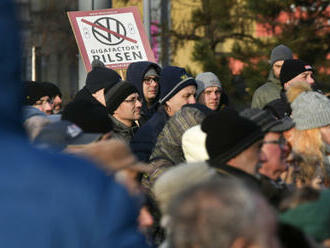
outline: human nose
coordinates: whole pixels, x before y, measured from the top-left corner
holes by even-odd
[[[137,99],[135,103],[136,108],[137,107],[141,107],[142,105],[142,103],[140,99]]]
[[[267,162],[267,158],[265,154],[262,150],[260,150],[259,155],[259,162],[262,163],[263,163]]]
[[[44,105],[44,109],[47,111],[51,111],[52,109],[53,108],[51,103],[47,102],[45,102]]]
[[[192,94],[188,99],[188,103],[191,104],[195,104],[196,102],[196,100],[194,96]]]
[[[313,77],[311,76],[310,75],[307,79],[307,81],[310,85],[311,84],[315,83],[315,81]]]

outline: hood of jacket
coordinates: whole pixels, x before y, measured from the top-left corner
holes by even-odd
[[[282,89],[282,85],[279,79],[275,77],[275,76],[272,69],[269,72],[268,77],[266,82],[268,83],[272,83],[277,86],[280,88],[278,89]]]
[[[16,16],[16,11],[11,1],[7,0],[2,0],[0,3],[0,30],[5,36],[0,41],[0,43],[2,50],[0,57],[0,61],[1,65],[0,70],[1,75],[0,88],[0,112],[1,114],[0,131],[11,132],[15,133],[19,132],[23,133],[22,120],[23,92],[23,84],[20,79],[20,70],[21,50],[18,32],[14,31],[19,29],[17,21],[12,17]]]
[[[143,99],[143,103],[145,100],[143,92],[143,87],[142,85],[145,73],[151,68],[149,67],[154,67],[156,71],[160,74],[161,68],[155,63],[147,61],[143,61],[141,62],[131,63],[127,70],[126,75],[127,76],[126,80],[130,82],[136,86],[138,90],[139,94]],[[158,99],[158,95],[155,101],[156,103]]]

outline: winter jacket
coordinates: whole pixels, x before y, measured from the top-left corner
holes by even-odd
[[[252,99],[251,108],[255,108],[262,109],[268,103],[276,99],[280,98],[280,93],[282,88],[281,83],[274,75],[272,70],[271,70],[268,76],[266,83],[259,87],[255,91]]]
[[[141,117],[139,120],[140,125],[142,125],[146,123],[152,116],[157,110],[158,104],[158,102],[159,94],[156,98],[153,105],[149,108],[147,106],[143,91],[143,81],[145,73],[152,67],[160,74],[161,68],[155,63],[146,61],[142,61],[144,62],[131,63],[127,70],[126,76],[127,76],[126,80],[130,82],[136,86],[138,90],[140,97],[142,97]]]
[[[128,143],[129,143],[131,139],[137,131],[138,130],[138,126],[134,123],[132,127],[128,127],[121,122],[117,120],[117,119],[110,115],[109,116],[110,120],[111,119],[113,126],[113,133],[114,135],[112,137],[121,139]]]
[[[185,159],[182,147],[182,136],[185,131],[193,126],[200,124],[206,116],[207,114],[213,112],[202,104],[201,106],[208,110],[201,110],[197,108],[198,104],[191,105],[187,105],[182,108],[173,116],[168,120],[163,129],[158,136],[156,144],[150,158],[150,164],[153,170],[149,175],[149,181],[151,186],[157,178],[169,168],[185,161]]]
[[[158,135],[162,130],[166,123],[169,117],[162,106],[144,125],[140,128],[132,139],[130,143],[131,148],[133,153],[137,156],[140,161],[148,162],[157,140]]]
[[[0,130],[0,154],[1,158],[0,175],[0,220],[0,247],[12,248],[31,247],[38,248],[59,247],[63,248],[116,247],[147,247],[143,236],[137,231],[136,220],[138,213],[138,204],[136,199],[132,198],[123,186],[116,183],[112,177],[108,177],[93,165],[86,161],[66,155],[48,151],[43,151],[32,147],[24,133],[22,122],[23,84],[20,80],[20,42],[18,36],[18,25],[14,17],[16,12],[11,0],[1,0],[0,5],[0,31],[6,35],[0,40],[0,44],[3,50],[0,56],[0,71],[1,75],[0,88],[0,111],[1,115]]]

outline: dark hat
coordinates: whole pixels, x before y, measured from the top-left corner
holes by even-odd
[[[92,133],[85,133],[76,125],[68,121],[63,120],[55,122],[49,124],[42,129],[36,138],[35,142],[39,147],[46,148],[65,149],[69,145],[81,145],[90,143],[96,141],[101,138],[102,134]]]
[[[99,90],[103,88],[105,88],[109,86],[112,86],[122,80],[121,79],[121,78],[117,72],[109,68],[96,66],[88,73],[86,80],[86,88],[87,88],[89,92],[94,93]]]
[[[24,88],[25,98],[24,105],[33,105],[41,98],[45,96],[49,96],[47,92],[41,83],[30,81],[25,81],[24,84]]]
[[[276,61],[283,60],[293,59],[293,55],[291,49],[286,46],[282,44],[281,44],[273,48],[273,49],[271,53],[270,60],[270,64],[273,65]]]
[[[289,117],[281,119],[276,119],[270,112],[258,109],[248,108],[240,112],[240,115],[253,121],[262,128],[262,131],[267,132],[283,132],[288,130],[294,127],[294,122]]]
[[[197,84],[194,78],[189,75],[185,70],[186,69],[178,67],[172,66],[166,66],[161,72],[159,85],[160,83],[160,99],[158,103],[163,104],[171,98],[178,92],[182,89],[190,85],[194,85],[197,89]]]
[[[49,96],[52,98],[56,97],[58,95],[60,97],[62,97],[62,95],[59,88],[58,87],[58,86],[53,83],[49,82],[43,82],[41,83],[42,85],[45,89]]]
[[[268,111],[276,118],[279,119],[281,119],[285,117],[290,115],[292,111],[291,108],[290,103],[285,99],[287,98],[278,98],[280,99],[276,99],[266,104],[263,108],[263,110]]]
[[[281,68],[280,75],[280,80],[282,84],[282,85],[287,82],[289,81],[298,75],[306,71],[313,71],[313,70],[312,66],[303,61],[299,59],[287,59],[289,60],[285,60]]]
[[[104,95],[105,98],[107,111],[112,115],[113,113],[126,98],[133,93],[138,93],[138,91],[136,87],[131,83],[126,81],[121,81],[113,86],[109,86],[105,88]]]
[[[214,163],[211,164],[221,164],[226,162],[240,153],[259,140],[263,139],[264,133],[258,125],[252,121],[239,115],[239,113],[232,109],[225,107],[225,108],[206,117],[202,123],[201,128],[207,134],[206,141],[206,148],[210,158]]]
[[[151,66],[145,74],[144,77],[153,76],[159,77],[159,74],[153,66]]]
[[[113,128],[112,123],[106,111],[105,107],[101,106],[96,106],[87,101],[81,100],[77,101],[74,101],[68,104],[64,109],[62,113],[62,120],[66,120],[71,122],[79,126],[84,132],[93,133],[106,133],[110,132]]]

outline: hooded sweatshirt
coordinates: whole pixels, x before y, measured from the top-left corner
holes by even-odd
[[[149,120],[156,111],[158,106],[158,103],[159,95],[155,98],[154,103],[150,108],[148,108],[146,102],[143,91],[143,81],[145,73],[152,67],[155,69],[158,74],[160,74],[161,68],[155,63],[147,61],[143,61],[141,62],[131,63],[127,70],[126,76],[127,76],[126,80],[130,82],[136,86],[138,90],[139,94],[142,99],[141,117],[139,121],[140,125],[142,125],[148,120]]]
[[[88,162],[80,159],[50,151],[36,149],[29,143],[28,139],[24,134],[21,118],[23,102],[23,84],[20,80],[20,42],[18,36],[18,26],[15,16],[16,11],[12,0],[0,0],[0,31],[5,35],[0,41],[2,51],[0,55],[0,70],[1,74],[0,87],[0,111],[1,115],[0,130],[0,154],[1,158],[0,175],[0,220],[0,247],[9,247],[13,248],[26,247],[42,248],[59,247],[65,248],[96,247],[147,247],[144,238],[137,232],[136,221],[138,214],[138,206],[136,199],[132,198],[124,187],[116,183],[112,177],[107,177],[104,173]]]

